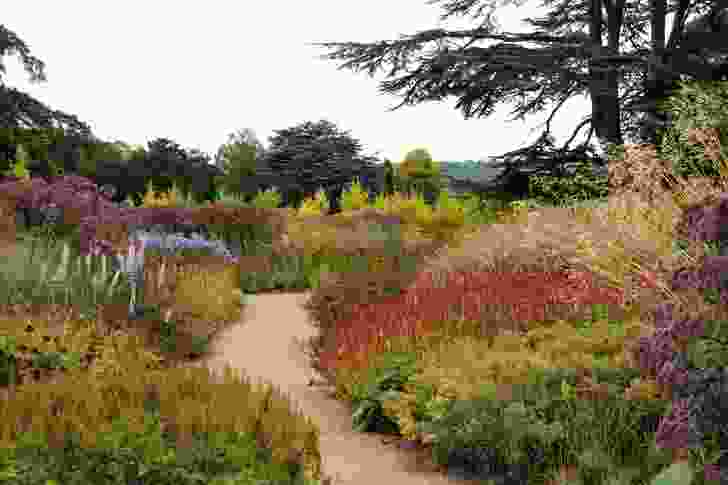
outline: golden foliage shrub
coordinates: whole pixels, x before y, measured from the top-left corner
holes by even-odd
[[[354,211],[366,208],[368,205],[368,194],[363,189],[358,179],[355,179],[348,190],[343,191],[341,197],[341,207],[342,211],[347,212]]]
[[[526,333],[504,332],[488,339],[465,338],[450,340],[420,348],[422,359],[417,381],[430,384],[462,399],[469,399],[482,394],[484,384],[508,385],[528,382],[530,369],[567,368],[590,369],[596,366],[628,367],[630,344],[645,331],[646,326],[637,319],[620,324],[600,320],[589,323],[586,329],[562,322],[533,328]]]
[[[82,447],[94,448],[115,446],[112,425],[116,419],[125,419],[128,433],[145,433],[145,406],[150,399],[158,401],[164,431],[174,431],[179,446],[188,442],[192,432],[234,432],[254,435],[262,447],[272,450],[272,459],[280,464],[295,463],[303,465],[305,478],[319,480],[321,469],[318,427],[298,411],[287,396],[271,385],[260,386],[241,376],[228,366],[222,376],[216,376],[207,368],[174,368],[159,372],[140,372],[136,365],[117,373],[106,375],[101,379],[87,373],[71,373],[59,383],[32,383],[18,388],[12,400],[0,400],[0,441],[4,447],[13,447],[19,432],[45,433],[51,446],[63,445],[68,431],[78,431]]]
[[[144,196],[143,203],[143,207],[167,207],[176,205],[177,201],[177,193],[175,190],[164,193],[155,193],[151,181],[147,185],[147,190]]]
[[[91,374],[98,376],[116,374],[123,369],[135,369],[144,370],[161,368],[161,359],[146,348],[144,338],[135,334],[126,335],[117,329],[109,328],[101,321],[82,320],[72,313],[57,309],[53,315],[43,313],[19,313],[0,318],[0,334],[12,339],[16,344],[18,360],[28,359],[37,353],[59,353],[78,356],[82,370],[87,368]]]
[[[225,264],[218,256],[204,256],[192,257],[166,256],[164,257],[150,258],[150,264],[145,265],[145,301],[153,302],[176,314],[188,315],[194,318],[213,322],[237,320],[240,316],[241,308],[240,276],[240,265]]]
[[[318,216],[326,214],[329,208],[329,203],[326,194],[323,190],[319,190],[313,198],[305,198],[302,203],[296,214],[299,217]]]

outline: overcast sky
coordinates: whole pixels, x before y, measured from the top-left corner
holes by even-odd
[[[232,131],[251,127],[266,148],[274,131],[325,118],[361,141],[364,154],[400,161],[406,152],[417,147],[427,147],[435,160],[486,159],[534,142],[541,130],[529,132],[545,120],[551,109],[522,121],[507,122],[514,105],[500,105],[492,117],[466,120],[455,107],[456,98],[386,111],[402,102],[399,96],[379,94],[379,82],[387,79],[384,71],[374,76],[336,68],[342,62],[316,58],[330,51],[306,43],[391,40],[429,28],[467,28],[476,25],[469,17],[441,22],[442,4],[429,5],[423,0],[309,0],[301,2],[239,1],[213,0],[185,2],[158,0],[127,0],[123,2],[79,0],[27,0],[9,3],[3,9],[2,22],[27,43],[32,53],[46,63],[47,83],[31,84],[16,57],[6,58],[6,84],[26,92],[52,107],[79,116],[100,138],[144,145],[156,137],[167,137],[190,149],[195,148],[212,155]],[[588,98],[580,97],[567,101],[553,122],[555,138],[563,143],[590,109]],[[521,6],[501,8],[496,15],[503,32],[529,31],[519,20],[543,14],[546,10],[535,0]]]

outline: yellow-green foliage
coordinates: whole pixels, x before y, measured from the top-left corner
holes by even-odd
[[[240,315],[239,266],[235,265],[227,265],[222,268],[211,268],[204,266],[197,268],[192,264],[176,274],[177,285],[174,294],[175,309],[199,318],[210,321],[232,321],[238,319]]]
[[[212,432],[221,431],[251,434],[260,438],[273,453],[273,460],[282,464],[292,459],[303,464],[306,478],[320,479],[319,431],[316,425],[294,408],[286,396],[269,385],[261,387],[233,373],[231,367],[226,367],[221,383],[207,368],[175,368],[162,371],[139,372],[138,366],[98,379],[89,373],[68,373],[60,383],[31,383],[18,388],[12,400],[0,400],[0,440],[5,447],[14,447],[18,437],[17,423],[28,423],[30,427],[23,430],[41,433],[48,437],[61,437],[69,431],[78,431],[81,445],[88,448],[109,448],[117,446],[113,441],[112,424],[120,418],[126,421],[125,429],[130,433],[144,433],[144,406],[152,389],[158,399],[160,415],[177,425],[180,433],[187,436],[193,431]],[[164,460],[159,450],[149,450],[153,461]],[[55,415],[47,411],[54,408],[58,410]]]
[[[94,374],[107,374],[130,368],[150,369],[159,368],[161,360],[154,353],[144,350],[144,342],[139,336],[118,334],[106,335],[96,321],[65,319],[61,322],[56,322],[52,325],[47,318],[23,318],[16,317],[0,319],[0,334],[12,338],[18,348],[26,347],[30,352],[34,350],[40,353],[60,352],[81,357],[89,355],[94,355],[90,371]],[[58,325],[62,325],[62,332],[57,332]]]
[[[28,180],[30,179],[30,173],[26,166],[26,160],[27,156],[24,155],[24,151],[21,144],[16,148],[16,152],[21,156],[18,156],[13,168],[6,171],[4,175],[13,175],[19,178],[19,179]]]
[[[276,188],[271,188],[264,191],[259,190],[251,204],[253,207],[266,208],[272,208],[270,209],[278,208],[281,202],[281,198],[280,194]]]
[[[159,192],[154,190],[150,180],[147,185],[147,190],[144,196],[143,203],[143,207],[159,207],[182,206],[190,207],[196,204],[189,198],[185,198],[178,188],[176,184],[173,184],[171,190],[164,192]]]
[[[417,342],[405,337],[392,340],[392,349],[416,351],[418,358],[418,371],[414,381],[405,384],[397,397],[383,402],[384,414],[396,420],[403,436],[410,440],[416,437],[416,421],[414,414],[417,399],[415,389],[416,384],[432,385],[435,391],[431,405],[452,400],[470,399],[485,395],[497,387],[528,382],[531,369],[565,368],[589,369],[597,366],[626,367],[625,343],[643,333],[645,328],[638,320],[616,325],[601,319],[584,327],[578,327],[563,321],[535,327],[524,335],[506,332],[488,340],[465,336],[454,337],[448,334],[434,334],[417,338]],[[343,397],[350,396],[354,385],[362,379],[363,371],[337,370],[338,396]],[[627,397],[634,399],[656,398],[659,394],[654,382],[634,382]]]
[[[341,246],[343,240],[348,240],[351,223],[361,215],[362,210],[377,209],[388,215],[398,215],[403,219],[402,238],[413,242],[419,240],[444,240],[457,241],[465,232],[465,210],[458,200],[450,197],[446,191],[441,192],[435,211],[425,202],[421,195],[411,197],[395,194],[391,197],[378,196],[373,207],[366,207],[367,195],[356,181],[350,190],[342,195],[342,206],[343,212],[334,216],[321,216],[315,200],[308,199],[294,217],[288,218],[287,235],[294,246],[302,249],[307,256],[316,257],[327,257],[338,253],[335,249]],[[357,246],[365,242],[361,239],[369,237],[365,231],[356,234],[359,240],[351,242]]]
[[[40,352],[51,352],[58,351],[63,348],[70,352],[82,352],[86,351],[88,341],[94,336],[94,329],[88,325],[74,324],[68,322],[64,325],[63,332],[58,338],[49,338],[52,334],[49,329],[49,322],[44,319],[15,317],[0,317],[0,335],[11,337],[15,342],[17,346],[25,346],[31,349],[36,349]]]
[[[403,234],[410,235],[413,237],[421,236],[426,237],[428,236],[426,228],[432,227],[433,217],[432,209],[427,204],[420,194],[413,197],[409,197],[396,193],[389,197],[378,196],[374,203],[374,208],[384,211],[385,214],[401,216],[406,227],[403,228]],[[346,217],[347,213],[345,210],[341,215]]]
[[[382,209],[387,213],[401,216],[407,225],[415,229],[421,236],[431,239],[456,241],[462,236],[466,221],[465,214],[465,208],[457,199],[450,197],[449,192],[445,190],[440,192],[434,209],[427,204],[421,194],[409,197],[397,193],[387,198],[378,198],[375,202],[375,207]]]
[[[90,370],[91,374],[97,378],[105,379],[109,376],[117,376],[135,369],[140,372],[162,368],[162,359],[152,352],[145,349],[145,342],[139,335],[119,335],[110,336],[97,336],[93,341],[96,357]]]
[[[456,240],[460,235],[460,231],[465,227],[465,207],[456,199],[450,196],[447,190],[442,190],[439,195],[436,205],[436,209],[433,214],[431,225],[424,228],[426,233],[435,239],[442,240]]]
[[[151,180],[147,185],[147,191],[144,196],[143,203],[143,207],[165,207],[176,204],[176,196],[175,192],[167,193],[156,193],[154,192]]]
[[[321,256],[330,251],[334,244],[338,235],[336,228],[331,225],[323,223],[320,219],[303,221],[295,218],[288,223],[287,232],[288,236],[292,242],[304,249],[306,255]]]
[[[419,192],[426,190],[436,190],[440,185],[440,167],[439,163],[432,160],[429,150],[420,148],[409,151],[405,156],[403,161],[397,165],[397,174],[400,185],[400,190],[408,192],[412,190]]]
[[[358,210],[368,207],[368,194],[363,189],[357,178],[355,179],[348,190],[342,192],[340,206],[343,212]]]
[[[653,379],[636,378],[631,382],[624,395],[626,399],[635,400],[656,400],[662,398],[663,394],[663,390],[659,384]]]
[[[550,361],[558,364],[562,367],[577,366],[584,366],[591,367],[599,365],[602,360],[599,356],[606,358],[611,366],[623,367],[625,362],[624,348],[626,340],[635,338],[642,334],[646,327],[636,320],[622,324],[612,323],[603,320],[599,320],[579,329],[568,323],[560,321],[550,326],[537,327],[529,331],[525,339],[526,343]]]
[[[426,202],[421,194],[417,194],[412,197],[404,196],[398,193],[394,193],[389,199],[389,203],[385,207],[385,211],[402,216],[407,223],[421,226],[425,226],[431,223],[433,214],[431,208]]]
[[[436,211],[440,220],[447,223],[455,225],[462,225],[465,221],[465,206],[456,198],[450,196],[449,191],[444,188],[440,193],[436,205]]]
[[[312,216],[317,216],[325,214],[329,208],[329,202],[325,192],[321,189],[316,193],[314,198],[305,198],[297,212],[297,215],[301,217]]]
[[[399,431],[404,438],[410,440],[414,440],[417,434],[416,429],[417,422],[413,413],[417,399],[414,385],[410,383],[405,383],[397,399],[391,399],[383,401],[382,406],[384,415],[394,419],[398,424]]]
[[[625,349],[627,342],[643,333],[646,327],[637,320],[621,323],[612,323],[599,319],[581,328],[563,321],[547,325],[535,326],[525,334],[504,333],[488,339],[468,337],[442,339],[439,343],[431,343],[424,347],[420,345],[421,367],[417,380],[456,394],[460,398],[468,398],[481,394],[483,384],[514,384],[528,382],[530,368],[581,368],[588,369],[598,366],[625,367],[627,360]]]

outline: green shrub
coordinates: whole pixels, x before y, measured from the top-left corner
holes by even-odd
[[[281,202],[281,197],[279,193],[276,188],[272,188],[265,191],[259,191],[255,197],[252,202],[252,207],[263,208],[278,208]]]
[[[576,201],[583,201],[606,197],[610,194],[606,176],[598,176],[593,173],[590,162],[580,161],[573,176],[560,177],[550,176],[535,176],[530,178],[529,183],[530,194],[543,203],[559,205],[566,204]]]
[[[728,159],[728,116],[725,111],[728,104],[728,82],[709,81],[711,82],[697,82],[681,83],[678,92],[661,103],[661,108],[673,114],[673,124],[663,135],[658,151],[659,157],[672,162],[677,175],[683,177],[718,177],[721,165],[706,157],[702,144],[691,144],[688,140],[690,128],[715,128],[720,130],[722,160]]]

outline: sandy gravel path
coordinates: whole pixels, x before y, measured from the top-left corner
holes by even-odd
[[[382,443],[383,435],[372,433],[358,433],[351,430],[351,410],[346,404],[329,397],[324,389],[307,385],[315,373],[309,366],[298,342],[313,336],[316,329],[308,323],[308,315],[301,306],[309,295],[300,294],[267,294],[250,296],[242,321],[226,330],[212,345],[213,355],[204,362],[199,362],[195,365],[206,365],[217,372],[221,372],[226,363],[245,372],[250,378],[269,380],[290,396],[304,413],[320,426],[320,444],[323,474],[336,478],[335,483],[345,485],[445,485],[473,483],[448,477],[415,459],[415,453],[399,449],[396,445]]]

